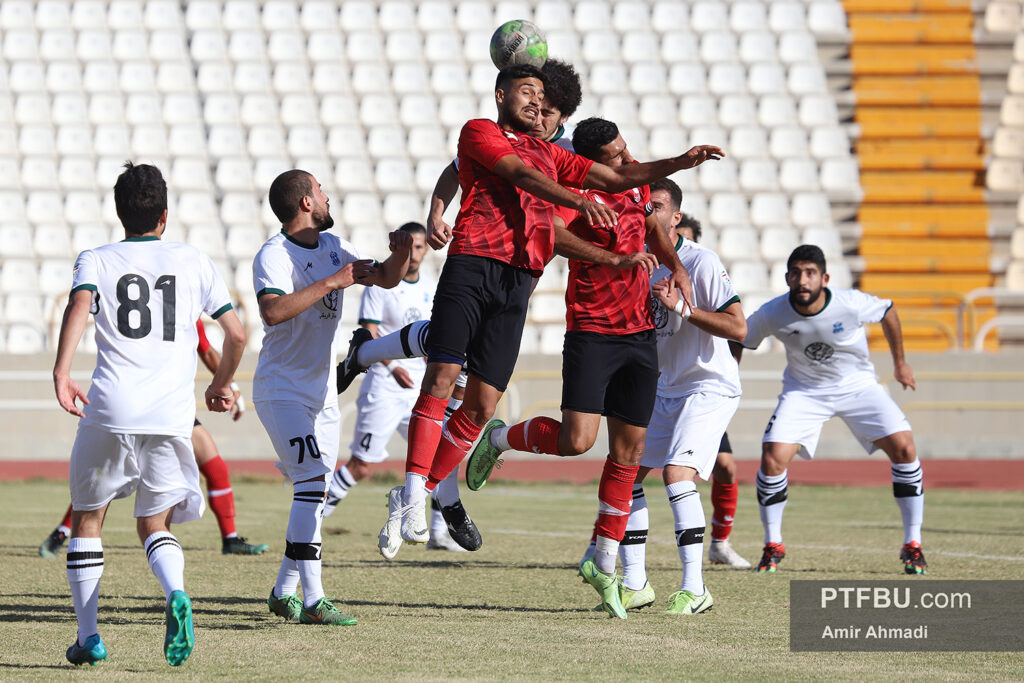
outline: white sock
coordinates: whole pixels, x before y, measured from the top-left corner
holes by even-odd
[[[912,463],[892,463],[891,470],[894,496],[901,513],[905,536],[904,543],[921,542],[921,528],[923,521],[924,494],[923,489],[923,471],[919,460],[915,459]]]
[[[431,501],[430,533],[431,538],[442,536],[447,533],[447,525],[441,512],[440,506],[435,495]]]
[[[433,495],[434,499],[442,506],[449,506],[454,504],[460,500],[458,484],[458,478],[459,468],[456,468],[444,479],[436,486]]]
[[[759,469],[756,479],[756,488],[761,520],[764,528],[764,543],[782,543],[782,534],[781,530],[783,513],[788,497],[788,473],[785,469],[780,475],[769,476]]]
[[[84,645],[87,638],[98,633],[98,589],[104,566],[104,560],[101,539],[77,537],[69,540],[67,555],[67,578],[72,596],[78,624],[78,645]]]
[[[71,531],[70,527],[64,525],[60,525],[57,527],[57,531],[62,534],[66,537],[70,536]]]
[[[494,428],[489,434],[489,444],[494,447],[504,451],[512,449],[507,437],[510,430],[510,426]],[[528,420],[525,426],[525,431],[529,429]]]
[[[298,590],[299,578],[299,573],[296,561],[285,555],[282,559],[282,561],[274,589],[274,596],[279,598],[284,596],[296,594]]]
[[[649,515],[647,503],[642,484],[636,484],[633,489],[633,496],[631,508],[624,537],[619,547],[619,555],[623,568],[623,585],[627,588],[633,590],[641,590],[647,583],[646,567],[645,566],[646,544],[649,528]]]
[[[304,607],[313,607],[324,595],[321,579],[321,555],[322,543],[321,532],[322,512],[325,491],[323,482],[314,481],[296,484],[286,535],[286,556],[294,560],[302,586]]]
[[[166,600],[174,590],[184,591],[184,575],[185,560],[181,545],[173,534],[168,531],[153,532],[143,543],[151,569],[163,588]]]
[[[329,495],[340,500],[344,499],[348,494],[351,488],[357,485],[358,481],[353,477],[346,465],[342,465],[332,476],[329,488]]]
[[[427,356],[425,346],[429,324],[429,320],[421,320],[410,324],[395,332],[363,343],[358,350],[356,362],[360,367],[367,367],[379,361],[407,358],[423,357]]]
[[[616,562],[619,543],[618,541],[598,535],[596,538],[594,561],[596,566],[599,571],[605,574],[615,574]]]
[[[680,481],[666,486],[666,490],[674,518],[674,524],[679,556],[682,563],[682,578],[680,590],[689,590],[695,595],[701,595],[705,592],[702,576],[703,540],[706,527],[705,517],[695,482],[691,481]]]
[[[417,503],[422,503],[426,496],[426,492],[425,485],[428,478],[423,475],[407,472],[404,493],[404,504]]]

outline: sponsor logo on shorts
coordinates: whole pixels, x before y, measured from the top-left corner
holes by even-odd
[[[330,251],[330,258],[333,265],[337,267],[340,266],[340,259],[336,251]]]

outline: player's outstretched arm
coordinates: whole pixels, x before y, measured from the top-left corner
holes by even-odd
[[[493,168],[493,172],[522,190],[539,198],[558,205],[574,209],[584,216],[588,224],[606,227],[617,225],[617,214],[606,205],[595,202],[567,189],[539,171],[526,165],[516,154],[508,154],[500,159]]]
[[[645,269],[648,274],[652,273],[658,267],[658,261],[654,255],[646,252],[640,252],[632,254],[618,254],[598,247],[580,238],[565,228],[562,219],[555,217],[555,253],[569,259],[614,267],[624,270],[639,266]]]
[[[584,182],[584,187],[612,193],[616,193],[649,184],[656,180],[664,178],[678,171],[695,167],[708,160],[717,160],[726,156],[720,148],[710,145],[700,145],[692,148],[680,156],[651,162],[626,164],[614,168],[597,163],[592,166]]]
[[[335,273],[293,293],[282,295],[266,293],[259,297],[259,308],[261,317],[267,325],[272,326],[285,322],[302,313],[332,291],[345,288],[352,285],[359,278],[366,278],[374,269],[374,260],[364,259],[347,264]]]
[[[911,366],[905,361],[901,324],[895,309],[891,307],[881,321],[882,328],[893,358],[895,379],[905,388],[916,390],[915,380]]]
[[[235,403],[236,396],[231,384],[244,350],[246,339],[244,328],[234,310],[228,310],[216,319],[224,334],[223,351],[211,382],[205,393],[207,408],[215,412],[225,412],[231,409]]]
[[[453,161],[441,173],[436,183],[431,197],[427,221],[427,242],[430,247],[436,250],[442,249],[450,240],[452,232],[451,226],[444,222],[443,215],[453,199],[459,187],[458,174]]]
[[[64,312],[59,335],[57,355],[53,372],[53,378],[56,396],[61,407],[71,414],[81,418],[85,415],[76,403],[76,399],[81,399],[83,404],[89,404],[87,397],[78,384],[70,376],[71,363],[75,352],[80,342],[87,324],[93,295],[92,291],[84,289],[72,293]]]
[[[707,333],[733,341],[740,342],[745,339],[747,332],[747,323],[740,304],[737,300],[722,311],[704,311],[698,308],[691,308],[687,317],[690,323]],[[653,285],[652,291],[667,309],[672,310],[676,307],[680,300],[678,291],[670,285],[670,279],[666,278]]]
[[[389,248],[392,253],[385,261],[378,263],[364,275],[355,279],[357,284],[368,286],[376,286],[386,289],[394,288],[405,276],[409,265],[413,240],[408,232],[399,230],[389,233]]]

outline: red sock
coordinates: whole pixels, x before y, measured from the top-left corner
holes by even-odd
[[[443,428],[442,437],[437,448],[429,474],[426,489],[431,491],[454,470],[458,467],[469,451],[482,429],[471,420],[461,408],[454,412]]]
[[[519,451],[560,455],[558,448],[558,438],[561,425],[559,421],[546,417],[536,417],[510,427],[506,437],[511,447],[515,450]]]
[[[72,508],[70,504],[69,504],[64,517],[58,527],[65,527],[70,529],[71,525]]]
[[[235,511],[234,498],[227,466],[223,459],[219,455],[200,466],[200,470],[206,480],[209,505],[216,517],[222,537],[236,533],[235,522]]]
[[[447,401],[421,392],[412,412],[408,427],[408,440],[406,472],[428,476],[441,436],[442,421],[444,417]]]
[[[723,484],[713,480],[711,491],[711,498],[713,506],[712,529],[712,537],[716,540],[727,540],[731,532],[738,499],[738,487],[737,483]]]
[[[605,464],[600,481],[599,490],[599,513],[595,527],[596,535],[618,541],[623,539],[632,502],[632,490],[639,466],[625,466],[615,463],[609,456]]]

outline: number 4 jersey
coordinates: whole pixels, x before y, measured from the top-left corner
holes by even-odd
[[[97,361],[82,422],[120,433],[190,436],[196,412],[194,389],[198,337],[196,321],[204,311],[215,319],[233,307],[227,288],[209,257],[189,245],[147,237],[131,239],[82,252],[75,263],[72,293],[82,290],[92,291],[96,333]]]

